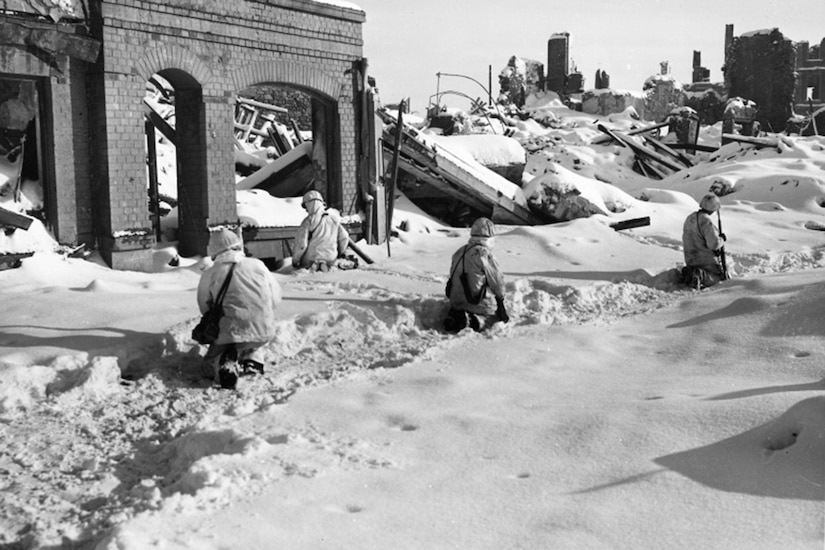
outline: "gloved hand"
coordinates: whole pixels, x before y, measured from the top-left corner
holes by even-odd
[[[724,241],[726,241],[726,235],[724,233],[720,233],[718,237]]]
[[[510,319],[505,307],[503,297],[496,297],[496,302],[497,306],[496,313],[500,321],[504,323],[508,323]]]

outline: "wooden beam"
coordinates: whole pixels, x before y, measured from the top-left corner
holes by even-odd
[[[684,143],[675,143],[669,145],[674,150],[683,149],[706,152],[714,152],[718,151],[718,147],[698,144]]]
[[[650,225],[650,217],[641,217],[637,218],[625,220],[611,224],[610,223],[610,227],[617,231]]]
[[[360,257],[368,264],[372,264],[375,262],[355,244],[351,238],[348,242],[348,247],[350,248]]]
[[[656,139],[649,136],[645,136],[645,140],[653,145],[657,149],[669,154],[687,167],[692,167],[693,163],[687,156],[673,149],[666,144]]]
[[[296,139],[300,145],[302,142],[303,144],[304,140],[300,131],[298,124],[294,118],[290,118],[290,123],[296,138]]]
[[[285,114],[289,112],[288,109],[281,107],[265,103],[242,97],[238,97],[237,100],[238,102],[258,109],[271,111],[272,112],[284,113]]]
[[[28,252],[26,253],[0,253],[0,271],[4,270],[17,268],[21,267],[23,259],[33,256],[34,252]]]
[[[638,156],[635,157],[636,166],[638,166],[644,176],[655,179],[661,180],[668,176],[664,171],[656,166],[648,159]]]
[[[4,207],[0,207],[0,225],[10,226],[24,230],[28,230],[34,219],[30,216],[9,210]]]
[[[630,136],[640,134],[646,133],[669,125],[669,122],[665,121],[665,122],[658,123],[647,127],[639,128],[625,132],[625,134]],[[608,136],[597,136],[589,143],[594,144],[604,143],[610,139]]]
[[[778,147],[780,141],[778,140],[770,138],[765,138],[746,136],[735,134],[724,133],[721,135],[723,143],[725,140],[754,145],[758,147]]]
[[[597,128],[615,139],[622,142],[638,154],[653,160],[674,171],[680,171],[685,168],[660,154],[638,144],[621,132],[609,130],[600,123]]]
[[[404,102],[402,99],[398,112],[398,117],[395,130],[395,142],[393,148],[393,153],[390,166],[385,183],[387,189],[386,200],[386,217],[387,247],[388,257],[392,256],[390,247],[392,227],[392,220],[394,212],[395,192],[398,177],[401,142],[401,135],[403,131],[403,112]]]
[[[175,129],[170,126],[155,110],[144,98],[144,114],[155,127],[159,131],[174,145],[177,145]]]

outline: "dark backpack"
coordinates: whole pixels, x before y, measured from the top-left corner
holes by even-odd
[[[465,268],[465,264],[464,260],[467,252],[471,249],[478,245],[476,244],[467,248],[462,255],[461,260],[462,268],[462,272],[459,277],[466,300],[469,304],[476,305],[480,303],[486,295],[487,286],[486,277],[478,296],[473,296],[469,288],[469,282]],[[448,298],[450,297],[452,289],[452,279],[458,267],[458,262],[451,273],[446,284],[445,293]]]

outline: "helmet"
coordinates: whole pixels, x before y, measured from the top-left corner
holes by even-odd
[[[213,258],[225,251],[234,248],[241,249],[243,242],[236,232],[223,228],[218,231],[211,234],[208,246],[208,254]]]
[[[720,208],[721,204],[718,196],[712,193],[708,193],[701,199],[700,204],[700,208],[709,212],[714,212]]]
[[[324,201],[323,197],[319,191],[315,190],[310,190],[304,194],[302,201],[302,206],[310,202],[315,200],[323,202]]]
[[[471,228],[471,236],[480,237],[493,237],[495,234],[495,227],[492,221],[487,218],[483,217],[475,220]]]

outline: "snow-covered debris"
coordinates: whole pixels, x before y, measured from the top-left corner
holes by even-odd
[[[7,244],[38,249],[17,269],[0,272],[3,306],[0,327],[0,543],[26,549],[69,546],[103,549],[263,547],[392,547],[403,539],[412,547],[565,547],[751,546],[806,547],[822,541],[822,391],[824,284],[825,137],[780,136],[776,147],[759,149],[736,143],[693,156],[696,165],[657,181],[633,172],[631,151],[612,143],[592,144],[600,123],[628,132],[642,124],[632,110],[604,117],[570,110],[551,96],[533,96],[501,120],[513,138],[431,138],[464,165],[522,158],[512,140],[522,145],[528,183],[503,186],[552,211],[562,199],[585,205],[588,216],[544,226],[497,226],[495,253],[507,279],[505,297],[512,320],[483,334],[446,335],[439,329],[448,307],[443,291],[451,254],[468,240],[468,230],[444,226],[398,194],[392,240],[379,246],[362,244],[377,263],[357,270],[310,274],[283,269],[275,274],[284,290],[277,335],[266,347],[266,374],[243,380],[238,392],[221,391],[199,375],[204,350],[189,339],[198,315],[193,293],[208,258],[178,258],[172,242],[158,246],[153,274],[112,271],[94,256],[83,262],[49,250],[54,244],[43,227],[36,242]],[[721,195],[729,267],[736,277],[707,292],[689,292],[678,281],[683,221],[710,188]],[[241,223],[273,226],[303,217],[298,198],[276,199],[255,189],[237,192]],[[613,231],[613,221],[649,216],[650,226]],[[700,142],[719,145],[719,125],[701,128]]]
[[[471,134],[469,135],[457,135],[437,138],[437,142],[454,152],[461,151],[468,153],[477,163],[497,173],[518,186],[521,182],[526,160],[525,150],[517,140],[507,136],[496,134]]]
[[[531,180],[524,190],[531,207],[545,213],[552,221],[565,221],[599,214],[606,215],[611,212],[623,214],[636,200],[616,187],[580,175],[557,164],[553,172],[547,172]]]
[[[53,252],[61,248],[44,226],[40,220],[34,219],[31,225],[27,230],[21,229],[8,229],[4,231],[0,231],[0,253]]]

